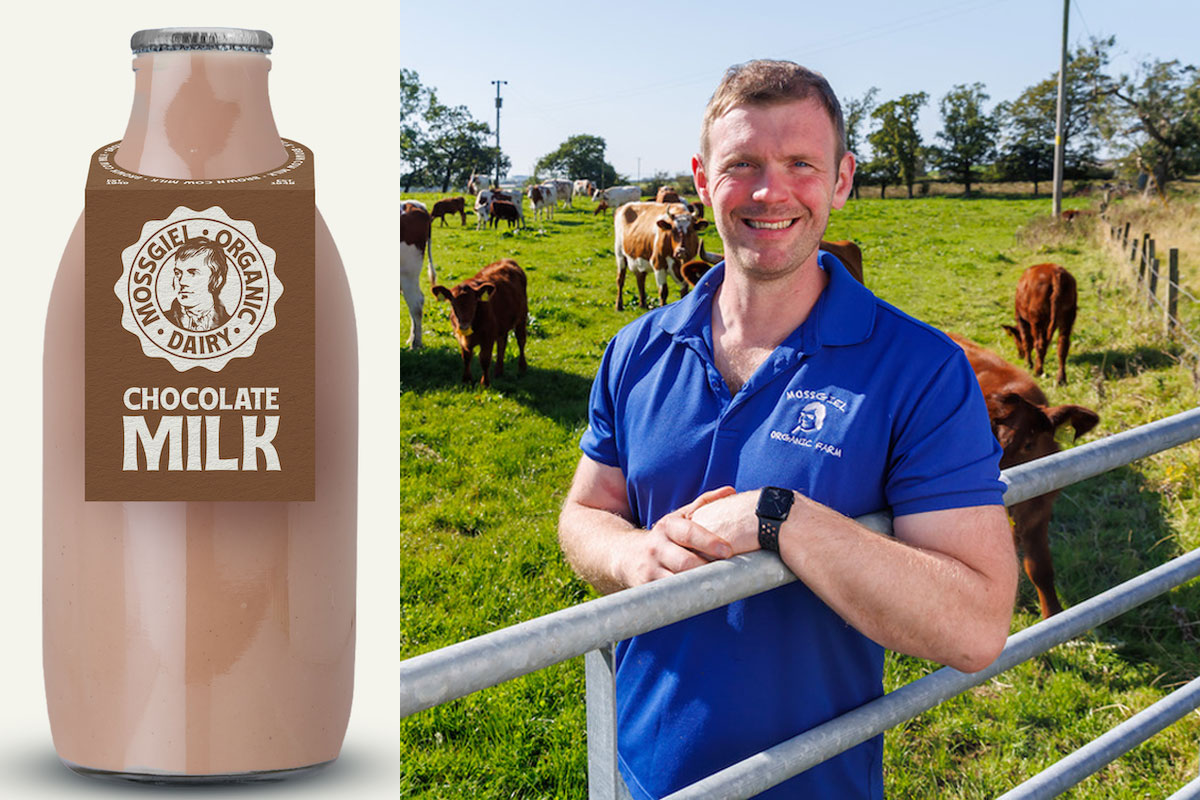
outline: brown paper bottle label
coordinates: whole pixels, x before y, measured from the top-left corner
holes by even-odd
[[[302,145],[284,140],[289,160],[278,169],[252,176],[204,180],[166,179],[129,173],[112,163],[119,142],[100,149],[93,157],[87,183],[85,211],[85,501],[206,501],[229,500],[313,501],[315,492],[315,213],[312,153]]]

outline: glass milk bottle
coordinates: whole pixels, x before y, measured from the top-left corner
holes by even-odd
[[[66,246],[53,288],[47,319],[44,358],[43,638],[45,686],[54,745],[61,760],[77,772],[130,780],[195,782],[273,778],[323,765],[338,757],[350,711],[354,668],[357,427],[357,345],[349,285],[329,230],[315,214],[315,411],[309,423],[315,454],[312,501],[234,500],[85,501],[85,358],[85,237],[92,236],[81,216]],[[267,90],[271,37],[263,31],[224,29],[163,29],[133,35],[135,90],[130,123],[112,159],[119,170],[178,181],[246,176],[277,169],[290,158],[274,124]],[[177,376],[177,389],[206,386],[210,372],[197,368]]]

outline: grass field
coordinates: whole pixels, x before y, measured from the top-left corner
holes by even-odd
[[[517,233],[435,225],[433,247],[440,282],[453,285],[499,257],[513,256],[529,274],[529,373],[517,378],[514,368],[487,390],[459,383],[461,366],[445,303],[426,297],[425,349],[401,356],[401,657],[411,656],[584,601],[595,595],[568,569],[556,545],[556,516],[578,457],[589,385],[608,338],[639,313],[627,281],[625,312],[616,312],[611,220],[592,217],[590,201]],[[1196,406],[1195,376],[1179,345],[1163,339],[1159,318],[1144,315],[1115,256],[1090,232],[1036,221],[1049,212],[1049,199],[1018,198],[879,200],[864,194],[832,218],[827,238],[856,240],[863,249],[867,285],[880,296],[939,327],[962,333],[1016,361],[1014,349],[999,325],[1011,320],[1013,286],[1024,267],[1044,260],[1061,262],[1078,278],[1080,302],[1065,388],[1042,382],[1053,403],[1081,403],[1098,411],[1102,421],[1087,441]],[[981,798],[997,796],[1200,673],[1200,584],[1194,582],[888,732],[885,753],[886,791],[895,798]],[[587,777],[581,658],[405,719],[402,723],[402,796],[424,798],[585,798]],[[1051,533],[1059,594],[1068,607],[1200,544],[1200,447],[1193,443],[1068,488],[1057,502]],[[1193,713],[1063,796],[1079,798],[1162,798],[1196,775],[1200,717]],[[891,690],[937,667],[915,658],[889,656],[885,681]],[[1036,594],[1022,576],[1014,631],[1038,621]],[[723,249],[712,228],[705,243],[712,252]]]

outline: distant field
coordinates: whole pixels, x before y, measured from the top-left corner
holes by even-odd
[[[514,257],[529,274],[530,317],[527,376],[505,375],[489,390],[460,384],[460,362],[445,303],[426,296],[426,349],[401,356],[401,657],[411,656],[584,601],[594,593],[574,576],[557,551],[556,516],[579,454],[577,442],[586,424],[587,391],[606,342],[639,313],[627,280],[625,312],[616,312],[611,217],[593,217],[589,200],[576,207],[518,233],[463,227],[455,220],[434,229],[433,252],[440,282],[453,285],[499,257]],[[1050,199],[928,197],[903,202],[879,201],[875,189],[834,215],[827,238],[856,240],[863,248],[867,285],[884,299],[942,328],[966,334],[1016,363],[1015,352],[999,325],[1011,319],[1013,285],[1026,265],[1055,260],[1076,274],[1081,298],[1065,388],[1043,383],[1051,401],[1085,404],[1101,413],[1101,424],[1088,441],[1195,406],[1198,398],[1190,365],[1178,363],[1179,347],[1163,340],[1157,319],[1144,318],[1098,239],[1055,226],[1028,224],[1049,211]],[[890,732],[886,739],[886,789],[895,798],[984,798],[998,795],[1197,675],[1200,667],[1200,584],[1194,582],[1070,644],[1058,648]],[[585,798],[586,780],[583,665],[579,659],[407,718],[402,724],[402,795],[425,798]],[[1069,488],[1057,502],[1051,536],[1060,596],[1068,607],[1200,544],[1200,448],[1194,443]],[[1081,798],[1164,797],[1196,775],[1200,717],[1194,713],[1063,796]],[[889,657],[885,681],[889,690],[928,673],[935,665],[909,657]],[[1022,576],[1014,631],[1038,621],[1036,594]],[[705,246],[722,251],[715,229],[709,228]],[[1068,208],[1088,201],[1069,197]]]

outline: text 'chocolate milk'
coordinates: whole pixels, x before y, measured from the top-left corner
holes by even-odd
[[[93,156],[85,212],[70,237],[54,285],[47,318],[44,361],[44,503],[43,602],[45,687],[54,744],[61,760],[78,772],[138,780],[191,782],[277,777],[333,761],[339,754],[350,711],[354,667],[357,427],[357,353],[351,294],[335,245],[313,202],[312,152],[278,136],[266,91],[271,39],[265,32],[228,29],[161,29],[134,34],[135,97],[126,136]]]

